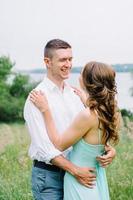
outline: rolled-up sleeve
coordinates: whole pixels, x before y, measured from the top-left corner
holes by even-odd
[[[31,144],[29,150],[29,155],[33,161],[34,160],[36,159],[39,161],[43,161],[47,163],[50,163],[51,159],[56,158],[54,157],[58,156],[62,154],[58,149],[57,150],[50,140],[47,134],[46,128],[45,126],[45,122],[43,118],[42,114],[34,105],[28,98],[27,100],[24,107],[24,119],[25,119],[29,134],[30,134],[31,140]]]

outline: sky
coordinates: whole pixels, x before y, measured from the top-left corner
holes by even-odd
[[[14,68],[18,70],[29,70],[44,67],[43,58],[43,52],[45,44],[50,40],[56,38],[63,39],[72,45],[73,53],[73,66],[84,66],[88,61],[95,60],[101,62],[105,62],[109,64],[124,63],[133,63],[133,0],[0,0],[0,56],[5,55],[10,57],[12,61],[16,63]]]

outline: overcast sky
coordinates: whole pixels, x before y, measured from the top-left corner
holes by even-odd
[[[74,66],[81,66],[91,60],[95,60],[105,62],[110,64],[121,63],[133,63],[133,0],[0,0],[0,55],[9,55],[12,60],[16,62],[15,68],[20,69],[28,69],[43,68],[43,52],[44,46],[49,39],[58,38],[65,40],[71,44],[73,48],[73,54],[74,58],[73,63]]]

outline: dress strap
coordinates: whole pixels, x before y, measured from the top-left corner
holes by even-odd
[[[99,127],[98,130],[98,143],[101,144],[101,131]]]

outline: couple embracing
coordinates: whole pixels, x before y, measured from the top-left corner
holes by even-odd
[[[31,144],[29,150],[29,155],[33,161],[32,172],[32,190],[35,200],[106,200],[110,200],[109,195],[108,186],[106,178],[105,167],[109,165],[115,156],[115,149],[109,144],[116,144],[118,141],[119,114],[115,97],[116,92],[115,73],[111,66],[103,63],[93,62],[87,63],[82,70],[79,79],[81,90],[72,87],[64,81],[69,78],[72,65],[72,50],[71,45],[64,41],[59,39],[53,39],[46,44],[44,51],[44,61],[47,69],[47,73],[43,80],[30,94],[25,104],[24,111],[24,116],[29,132],[31,139]]]

